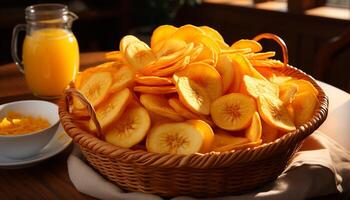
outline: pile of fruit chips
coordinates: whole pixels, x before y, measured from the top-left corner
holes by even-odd
[[[111,61],[80,73],[75,82],[75,87],[87,98],[94,108],[103,133],[103,139],[112,144],[125,148],[143,149],[150,152],[183,154],[202,153],[214,151],[221,152],[258,146],[263,143],[269,143],[286,133],[294,130],[312,117],[315,109],[318,105],[318,92],[312,84],[305,80],[299,80],[282,74],[278,68],[284,68],[285,64],[277,60],[271,59],[276,53],[271,51],[262,52],[262,46],[256,41],[242,39],[229,46],[217,31],[207,26],[198,27],[191,25],[185,25],[179,28],[169,25],[163,25],[155,29],[151,37],[151,42],[150,46],[130,34],[122,38],[119,45],[119,51],[107,52],[106,57]],[[78,99],[74,99],[72,115],[74,115],[77,123],[90,132],[96,131],[95,125],[88,115],[84,106]]]

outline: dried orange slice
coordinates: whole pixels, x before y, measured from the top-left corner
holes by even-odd
[[[118,121],[106,131],[105,138],[106,141],[117,146],[125,148],[129,148],[141,142],[146,136],[148,130],[149,130],[151,123],[149,115],[146,109],[141,106],[137,104],[130,104],[126,109]]]
[[[140,97],[140,102],[144,105],[146,109],[158,115],[177,121],[183,121],[184,119],[176,112],[169,106],[168,101],[165,97],[158,95],[146,94],[142,94]]]
[[[230,93],[232,94],[225,95],[218,98],[211,104],[210,112],[213,120],[216,125],[221,128],[227,130],[235,131],[236,130],[241,130],[249,126],[253,115],[256,111],[256,107],[254,99],[246,95],[238,93]]]
[[[198,84],[187,77],[179,77],[176,82],[176,88],[179,95],[179,97],[182,103],[189,109],[193,112],[199,114],[207,115],[209,114],[210,104],[210,98],[205,89],[203,88]]]
[[[242,39],[232,44],[231,48],[237,49],[241,49],[250,48],[251,50],[251,52],[259,52],[263,49],[262,48],[261,44],[253,40]]]
[[[246,138],[248,138],[250,142],[255,142],[260,140],[262,133],[262,126],[259,114],[258,112],[255,112],[253,115],[251,123],[251,125],[246,129],[245,134]]]
[[[284,106],[282,101],[278,98],[272,96],[262,95],[257,98],[257,100],[259,113],[263,120],[271,126],[275,127],[280,130],[285,131],[292,131],[296,129],[292,119],[291,118],[285,106]]]

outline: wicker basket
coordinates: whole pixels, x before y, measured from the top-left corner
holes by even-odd
[[[150,153],[142,150],[133,150],[121,148],[110,144],[100,139],[96,136],[81,129],[76,125],[72,116],[69,112],[69,106],[66,100],[62,99],[59,104],[59,113],[61,121],[65,130],[73,139],[75,143],[79,145],[88,162],[98,171],[108,179],[116,184],[121,188],[130,191],[137,191],[155,194],[166,197],[171,197],[181,195],[185,195],[197,197],[206,197],[221,196],[231,194],[238,194],[256,188],[276,179],[283,171],[305,138],[313,132],[323,123],[326,118],[328,109],[328,99],[322,89],[318,86],[313,78],[301,71],[290,66],[278,69],[281,73],[300,79],[304,79],[310,81],[316,88],[319,92],[318,97],[319,101],[319,105],[311,120],[299,127],[296,130],[285,135],[273,142],[252,148],[221,153],[215,152],[203,154],[198,153],[190,155],[182,155]],[[70,100],[70,95],[79,94],[68,89],[66,99]],[[89,105],[89,112],[93,115],[95,110]]]

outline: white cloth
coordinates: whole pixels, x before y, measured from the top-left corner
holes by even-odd
[[[350,95],[334,87],[321,82],[318,82],[325,91],[328,96],[330,101],[328,118],[319,130],[306,139],[301,149],[287,168],[275,181],[269,184],[264,187],[243,195],[212,198],[216,200],[272,200],[276,199],[295,200],[310,198],[344,191],[350,192],[350,136],[349,132],[350,128]],[[125,192],[99,174],[85,162],[79,149],[76,147],[68,159],[68,170],[70,178],[77,190],[88,195],[101,199],[130,200],[159,200],[163,198],[155,195],[134,192]],[[171,200],[193,200],[196,198],[186,197],[176,197]]]
[[[292,200],[298,200],[345,191],[350,191],[350,152],[340,146],[326,135],[320,132],[315,132],[306,140],[301,150],[296,155],[292,162],[277,180],[258,190],[243,195],[212,198],[219,200],[234,200],[238,199],[249,200],[281,199]],[[137,192],[126,192],[122,190],[115,185],[104,178],[99,174],[85,162],[79,148],[75,149],[68,159],[68,169],[70,178],[77,190],[88,195],[101,199],[132,200],[159,200],[163,198],[154,195]],[[172,200],[193,200],[196,198],[188,197],[176,197]]]

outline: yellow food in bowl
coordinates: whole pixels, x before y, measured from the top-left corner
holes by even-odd
[[[49,127],[50,123],[46,119],[39,117],[27,116],[17,112],[8,112],[6,116],[4,118],[0,119],[0,135],[13,135],[26,134],[38,131]]]

